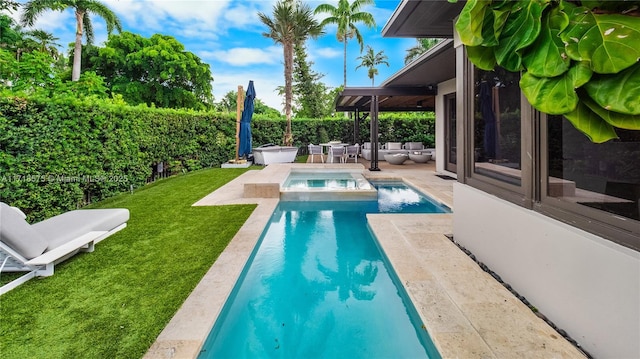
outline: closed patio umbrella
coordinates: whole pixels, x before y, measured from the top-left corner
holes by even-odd
[[[238,156],[240,157],[247,156],[252,150],[252,141],[251,128],[250,124],[254,110],[254,100],[256,95],[254,87],[253,81],[250,81],[245,95],[244,106],[240,122],[239,141],[239,145]]]

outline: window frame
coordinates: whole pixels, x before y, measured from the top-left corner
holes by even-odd
[[[539,198],[536,202],[534,209],[543,214],[583,230],[610,240],[616,243],[640,252],[640,222],[630,218],[623,217],[617,214],[566,201],[548,195],[548,183],[549,169],[548,146],[549,142],[548,133],[548,116],[544,113],[539,113],[540,154],[539,159],[540,169],[539,176],[540,190]]]
[[[464,149],[464,161],[458,163],[458,169],[463,168],[462,178],[464,183],[488,193],[493,194],[503,199],[529,209],[533,209],[532,184],[532,161],[528,160],[526,154],[533,153],[532,140],[525,134],[533,130],[533,110],[521,91],[520,95],[521,115],[520,142],[521,147],[520,172],[520,185],[515,185],[475,171],[474,117],[475,87],[474,66],[467,58],[465,48],[464,53],[463,87],[465,91],[461,97],[463,109],[462,116],[458,115],[458,123],[464,122],[463,137],[464,146],[457,146]]]
[[[547,115],[534,109],[521,91],[521,185],[518,186],[475,172],[474,123],[474,104],[475,100],[474,79],[474,66],[468,59],[465,46],[459,46],[457,54],[457,68],[462,70],[462,79],[457,81],[458,147],[458,181],[507,201],[567,224],[578,229],[604,238],[612,242],[640,252],[640,222],[629,218],[575,203],[571,203],[548,195],[548,148]]]

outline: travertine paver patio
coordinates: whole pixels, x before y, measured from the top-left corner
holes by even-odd
[[[583,354],[561,336],[491,276],[484,271],[444,235],[452,233],[452,214],[368,214],[369,224],[419,313],[425,326],[443,358],[583,358]],[[195,358],[248,258],[278,202],[278,198],[246,198],[245,194],[268,197],[273,196],[273,184],[280,184],[286,177],[290,168],[299,166],[323,168],[334,166],[361,168],[366,177],[402,179],[441,202],[451,207],[453,203],[452,181],[435,176],[433,161],[427,164],[414,164],[410,161],[397,167],[380,161],[381,172],[368,171],[368,162],[364,161],[365,166],[358,164],[282,164],[270,165],[259,171],[249,171],[193,205],[216,205],[256,203],[258,206],[146,354],[144,358]]]

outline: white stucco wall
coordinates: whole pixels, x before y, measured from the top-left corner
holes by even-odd
[[[631,359],[640,357],[640,253],[547,217],[534,211],[525,209],[463,184],[454,183],[454,238],[476,255],[477,259],[485,263],[559,327],[564,330],[591,354],[597,358]]]
[[[435,100],[436,134],[435,132],[436,146],[436,172],[446,174],[455,178],[457,174],[449,172],[445,170],[445,130],[446,126],[445,119],[445,109],[444,96],[456,92],[456,80],[455,78],[438,84],[437,94]]]

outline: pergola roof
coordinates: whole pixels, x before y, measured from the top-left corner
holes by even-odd
[[[378,87],[348,87],[338,94],[335,104],[336,111],[353,111],[368,112],[371,104],[371,96],[378,96],[378,111],[433,111],[435,107],[435,96],[437,92],[437,84],[441,82],[455,77],[455,51],[453,47],[453,40],[448,39],[441,42],[385,81]]]

